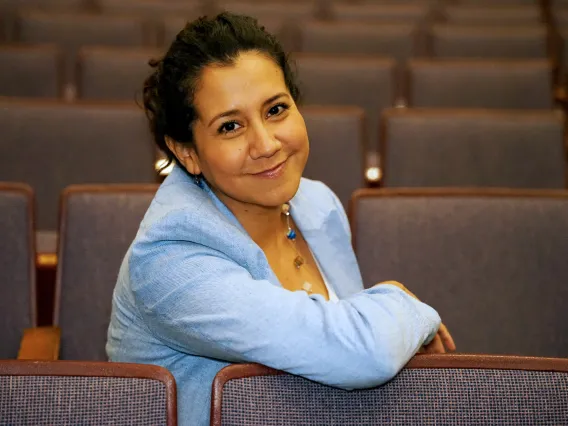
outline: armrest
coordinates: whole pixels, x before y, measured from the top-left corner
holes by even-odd
[[[37,327],[33,328],[25,329],[23,337],[20,345],[20,349],[18,355],[18,359],[49,360],[57,360],[59,356],[60,342],[60,329],[57,327]]]

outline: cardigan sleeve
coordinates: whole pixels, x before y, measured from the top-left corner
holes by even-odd
[[[132,289],[141,317],[153,334],[165,344],[183,353],[233,362],[253,362],[262,364],[329,385],[346,389],[372,387],[390,380],[439,328],[440,319],[436,311],[392,285],[375,286],[335,303],[326,302],[320,295],[309,296],[304,292],[292,292],[263,280],[254,280],[247,270],[216,250],[185,241],[164,241],[143,247],[134,247],[129,260]]]

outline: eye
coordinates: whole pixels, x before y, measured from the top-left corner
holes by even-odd
[[[281,103],[271,107],[268,112],[268,116],[275,116],[280,114],[286,110],[290,108],[289,107],[287,104]]]
[[[218,133],[221,134],[225,134],[234,132],[240,128],[241,126],[235,121],[230,121],[222,124],[218,129]]]

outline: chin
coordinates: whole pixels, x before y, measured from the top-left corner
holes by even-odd
[[[255,196],[254,204],[260,205],[266,207],[278,207],[292,199],[298,191],[300,183],[301,175],[293,179],[288,179],[280,184],[274,183],[274,188],[267,187],[266,189],[259,191],[259,195]]]

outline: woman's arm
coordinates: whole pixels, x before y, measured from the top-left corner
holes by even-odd
[[[170,241],[143,248],[134,246],[130,260],[130,269],[133,292],[141,313],[153,333],[166,344],[185,353],[236,362],[256,362],[333,386],[349,389],[377,386],[391,379],[438,329],[441,320],[434,310],[392,285],[377,286],[335,303],[329,303],[319,296],[309,296],[303,292],[291,292],[266,281],[253,279],[247,270],[212,249],[182,241]]]

